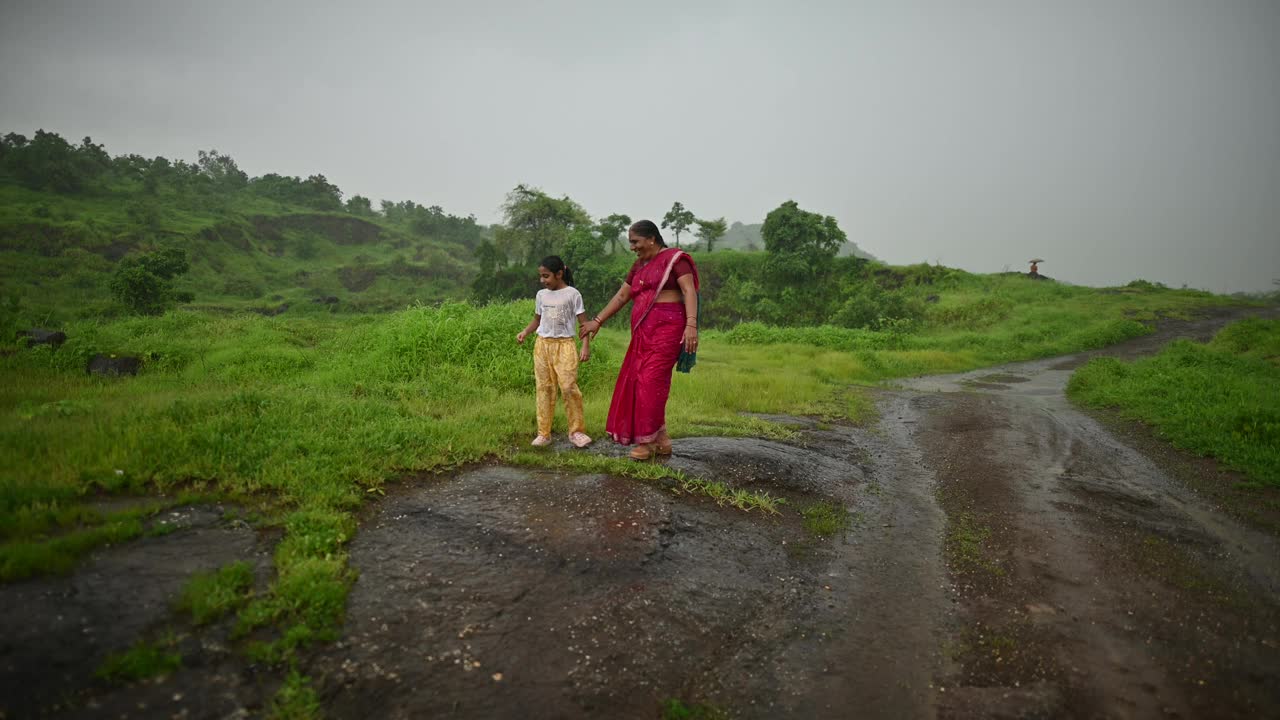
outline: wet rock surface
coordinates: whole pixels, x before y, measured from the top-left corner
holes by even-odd
[[[153,638],[173,623],[173,607],[185,582],[196,572],[214,570],[230,562],[258,557],[263,568],[269,567],[269,550],[258,547],[258,534],[246,525],[224,522],[222,506],[200,506],[169,509],[152,519],[152,527],[164,527],[168,534],[143,538],[97,551],[68,577],[48,577],[0,585],[0,668],[0,715],[17,718],[65,711],[68,717],[94,716],[93,707],[120,706],[135,713],[149,689],[127,688],[115,690],[94,679],[94,673],[110,653],[124,652],[142,638]],[[168,705],[180,712],[182,705],[173,706],[172,694],[186,694],[188,702],[198,697],[195,690],[210,679],[202,677],[161,691]],[[196,654],[188,642],[184,658],[194,661]]]
[[[860,525],[831,541],[805,530],[795,509],[780,516],[746,513],[630,479],[489,467],[403,490],[383,501],[351,546],[352,562],[362,573],[351,597],[346,638],[314,659],[309,672],[324,679],[326,709],[339,717],[590,717],[653,717],[670,697],[728,707],[747,717],[808,716],[843,713],[857,686],[873,686],[885,709],[918,710],[936,645],[923,618],[942,612],[937,555],[928,536],[914,559],[884,546],[911,536],[895,533],[884,519],[912,513],[869,494],[862,470],[837,458],[868,454],[877,443],[864,431],[845,428],[823,439],[825,452],[755,440],[696,438],[683,440],[671,465],[745,487],[782,489],[793,503],[821,500],[847,506],[869,501],[859,512]],[[868,648],[867,640],[885,651],[870,662],[850,663],[849,647]],[[893,614],[869,606],[869,598],[902,597]],[[886,583],[880,575],[904,562],[913,565]],[[857,618],[878,614],[888,625],[860,626]],[[907,648],[913,655],[908,668],[894,664]],[[915,677],[915,692],[902,692],[902,680]],[[910,637],[910,641],[883,632],[895,626]],[[926,510],[927,522],[939,527],[940,516]],[[936,603],[916,602],[931,589]],[[865,532],[871,516],[877,530]]]

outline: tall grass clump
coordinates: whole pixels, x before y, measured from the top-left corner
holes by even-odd
[[[1211,342],[1203,344],[1184,340],[1175,341],[1155,356],[1126,363],[1112,358],[1097,358],[1076,371],[1068,384],[1068,396],[1087,406],[1116,408],[1127,417],[1145,422],[1174,444],[1198,454],[1215,457],[1229,467],[1242,471],[1254,482],[1274,487],[1280,486],[1280,320],[1248,319],[1226,326]]]
[[[397,313],[353,336],[343,349],[347,367],[344,377],[349,382],[400,382],[424,380],[445,384],[505,390],[521,390],[531,388],[533,336],[519,347],[513,337],[533,316],[534,305],[530,300],[477,307],[464,303],[446,303],[436,308],[416,307]],[[607,373],[610,358],[608,349],[596,347],[592,361],[580,365],[579,384],[585,389],[592,387]]]

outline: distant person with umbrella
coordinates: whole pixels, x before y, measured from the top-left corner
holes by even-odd
[[[1029,261],[1030,263],[1030,269],[1028,274],[1030,278],[1037,279],[1040,277],[1038,270],[1038,263],[1045,261],[1042,259],[1033,259]]]

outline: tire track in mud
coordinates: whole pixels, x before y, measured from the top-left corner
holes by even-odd
[[[1167,477],[1154,463],[1118,440],[1096,421],[1071,407],[1062,394],[1071,369],[1083,361],[1084,355],[909,382],[915,393],[896,395],[893,402],[914,407],[926,417],[912,436],[938,477],[938,500],[948,516],[946,550],[957,601],[944,644],[957,665],[940,677],[940,717],[1260,717],[1280,714],[1280,612],[1275,597],[1280,584],[1280,545],[1274,536],[1237,523]],[[1212,318],[1164,330],[1161,341],[1182,335],[1205,339],[1227,319]],[[1102,351],[1129,357],[1155,350],[1164,343],[1146,339]]]

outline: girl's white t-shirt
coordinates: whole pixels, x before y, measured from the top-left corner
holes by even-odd
[[[575,337],[577,333],[577,316],[585,311],[581,294],[572,285],[556,290],[542,289],[537,292],[535,303],[535,312],[542,318],[536,333],[542,337]]]

